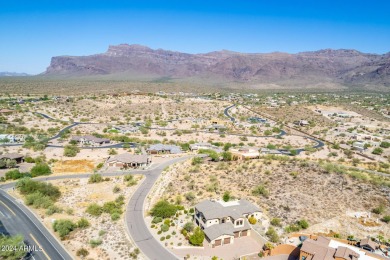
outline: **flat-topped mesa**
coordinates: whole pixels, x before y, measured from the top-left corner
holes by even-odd
[[[141,52],[139,53],[146,52],[150,52],[154,51],[150,48],[149,47],[136,44],[128,45],[130,44],[121,44],[117,45],[110,45],[106,53],[105,54],[109,56],[127,56],[125,55],[134,52]]]

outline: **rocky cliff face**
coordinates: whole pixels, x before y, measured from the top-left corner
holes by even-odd
[[[225,81],[229,81],[257,83],[274,83],[295,80],[309,84],[315,82],[333,82],[341,84],[355,84],[359,85],[374,84],[390,87],[390,53],[383,55],[361,53],[355,50],[333,50],[329,49],[311,52],[304,52],[296,54],[279,53],[257,54],[248,54],[226,51],[220,51],[203,54],[191,54],[164,50],[160,49],[154,50],[145,46],[121,44],[116,46],[109,46],[107,52],[100,54],[79,57],[71,56],[65,56],[53,57],[44,75],[70,75],[74,76],[118,74],[118,73],[132,75],[138,74],[159,77],[186,78],[193,77],[208,79],[214,78]]]

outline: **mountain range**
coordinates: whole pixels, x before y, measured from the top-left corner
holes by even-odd
[[[15,77],[30,76],[29,74],[25,73],[10,72],[4,71],[6,72],[0,72],[0,77]]]
[[[370,54],[348,49],[341,49],[337,50],[329,49],[293,54],[277,52],[269,53],[242,53],[223,50],[201,54],[192,54],[151,48],[139,45],[119,44],[121,45],[109,46],[108,50],[104,53],[87,56],[58,56],[51,59],[50,65],[42,75],[47,76],[83,77],[88,76],[109,76],[120,78],[136,79],[145,78],[151,79],[180,80],[184,81],[241,84],[255,88],[260,88],[265,85],[274,86],[299,87],[321,86],[356,87],[390,90],[390,52],[386,54]]]

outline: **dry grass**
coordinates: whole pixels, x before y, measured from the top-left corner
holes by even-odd
[[[56,174],[83,173],[92,172],[94,168],[94,162],[89,160],[67,160],[63,161],[57,161],[52,168],[53,173]]]

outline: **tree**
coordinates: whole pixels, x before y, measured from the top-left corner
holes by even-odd
[[[153,207],[150,212],[151,215],[157,217],[168,218],[174,215],[177,211],[177,207],[174,205],[165,200],[160,200],[160,201],[156,203]]]
[[[61,238],[62,239],[63,239],[78,226],[71,221],[72,220],[61,219],[59,220],[55,220],[53,224],[53,228],[55,232],[58,232]]]
[[[6,180],[10,179],[15,180],[23,177],[23,174],[19,172],[18,168],[13,170],[7,171],[5,174],[5,178]]]
[[[47,175],[51,174],[51,170],[48,164],[44,163],[37,163],[31,170],[31,176],[34,177],[40,176],[43,175]]]
[[[228,202],[230,200],[231,196],[229,191],[225,191],[223,195],[223,201]]]
[[[203,243],[205,236],[204,232],[199,228],[201,227],[196,227],[193,233],[189,238],[190,243],[193,245],[197,246],[201,246]]]
[[[10,236],[0,235],[0,248],[3,249],[12,248],[10,249],[16,248],[20,248],[20,247],[25,245],[23,236],[19,235],[14,236]],[[23,250],[0,250],[0,259],[16,260],[23,259],[27,252]]]

